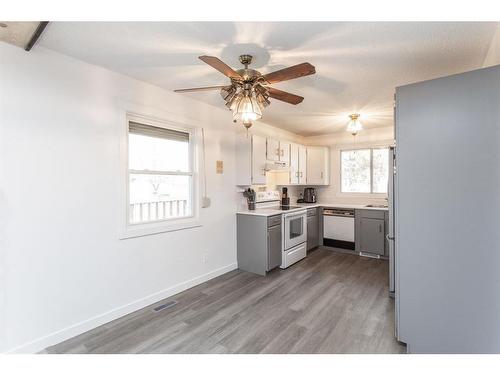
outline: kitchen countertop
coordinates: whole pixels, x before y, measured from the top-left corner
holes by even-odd
[[[350,204],[328,203],[294,203],[293,206],[298,206],[299,208],[292,209],[283,211],[278,209],[268,208],[264,208],[253,210],[241,210],[237,211],[237,214],[251,215],[262,216],[268,216],[279,215],[284,213],[288,213],[298,211],[302,209],[309,208],[321,207],[334,208],[348,208],[357,209],[376,210],[380,210],[387,211],[389,207],[366,207],[366,205],[356,204]]]
[[[247,215],[266,216],[280,215],[284,213],[287,213],[294,212],[306,209],[308,207],[304,207],[300,206],[300,207],[288,210],[284,210],[269,208],[262,208],[254,210],[241,210],[237,211],[237,214]]]
[[[299,206],[307,208],[321,207],[334,208],[346,208],[357,209],[376,210],[380,210],[387,211],[389,207],[367,207],[366,205],[360,204],[351,204],[331,203],[300,203],[296,205]]]

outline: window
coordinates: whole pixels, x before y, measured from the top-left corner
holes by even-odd
[[[389,158],[389,148],[371,148],[369,149],[347,150],[341,152],[341,193],[387,193],[388,182]]]
[[[128,149],[129,168],[128,205],[128,224],[136,224],[165,221],[183,218],[193,217],[193,193],[194,189],[193,180],[193,142],[190,130],[158,127],[129,120]]]

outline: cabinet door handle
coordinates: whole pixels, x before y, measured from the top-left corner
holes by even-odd
[[[383,232],[382,231],[382,226],[383,225],[379,224],[379,233]]]
[[[284,149],[281,149],[281,156],[284,156]]]
[[[323,179],[323,172],[321,172],[321,179]]]
[[[280,150],[281,149],[277,148],[275,153],[276,153],[277,156],[281,155],[280,154]]]

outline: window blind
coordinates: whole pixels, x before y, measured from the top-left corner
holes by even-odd
[[[129,124],[129,133],[134,134],[152,137],[167,139],[177,141],[185,142],[189,142],[189,133],[170,129],[163,128],[152,126],[130,121]]]

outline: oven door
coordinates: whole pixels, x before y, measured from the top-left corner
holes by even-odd
[[[307,238],[307,212],[305,211],[295,213],[285,214],[284,219],[284,250],[287,250],[302,243],[306,242]]]

